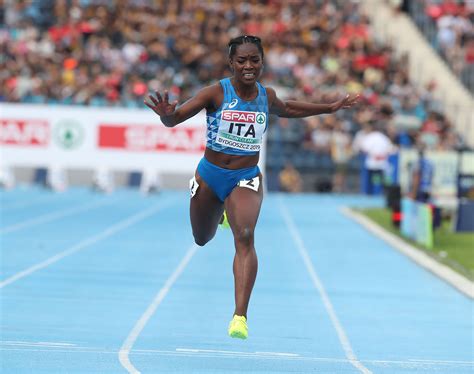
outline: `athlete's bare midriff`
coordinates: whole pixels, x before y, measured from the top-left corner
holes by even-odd
[[[213,164],[222,168],[235,170],[245,168],[252,167],[258,164],[259,158],[259,154],[251,155],[247,156],[243,155],[232,155],[214,151],[210,148],[206,148],[205,153],[205,158]]]

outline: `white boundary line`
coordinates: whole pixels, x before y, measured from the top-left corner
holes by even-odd
[[[154,298],[152,302],[137,322],[125,340],[119,351],[118,356],[121,364],[129,373],[140,374],[140,371],[137,370],[130,361],[129,354],[136,340],[148,322],[175,282],[179,277],[199,247],[194,243],[188,250],[185,256],[181,261],[178,266],[166,281],[164,286],[159,291]]]
[[[55,211],[51,213],[45,214],[35,218],[29,219],[25,221],[0,228],[0,234],[3,234],[12,232],[17,231],[26,227],[32,226],[49,222],[53,221],[57,219],[78,213],[82,211],[101,206],[102,205],[110,204],[114,201],[110,200],[104,200],[102,201],[98,201],[88,204],[66,209]]]
[[[134,215],[111,226],[105,230],[84,240],[69,248],[47,259],[13,275],[0,282],[0,289],[14,282],[48,266],[66,257],[87,247],[113,235],[122,230],[136,223],[153,214],[157,211],[163,208],[163,205],[157,206],[155,206]]]
[[[341,212],[348,217],[354,220],[370,232],[386,242],[391,246],[408,257],[419,265],[433,273],[451,285],[459,291],[470,298],[474,300],[474,283],[469,280],[448,267],[438,262],[426,254],[402,240],[393,234],[387,231],[363,215],[352,210],[346,207],[342,207]]]
[[[336,331],[340,342],[347,358],[351,364],[361,372],[365,374],[372,374],[372,372],[368,369],[359,361],[352,348],[349,340],[337,316],[333,306],[325,289],[320,279],[315,270],[310,257],[302,239],[298,232],[294,223],[285,206],[284,206],[281,196],[278,200],[281,213],[302,258],[305,264],[307,270],[312,280],[314,285],[319,292],[323,303],[327,312]]]
[[[255,352],[210,351],[203,350],[183,349],[178,348],[174,351],[168,350],[134,350],[134,354],[144,356],[190,357],[235,359],[262,360],[278,362],[285,361],[324,363],[351,363],[346,359],[342,359],[322,357],[274,355],[262,354]],[[382,368],[391,368],[395,369],[400,368],[409,368],[412,372],[419,368],[426,372],[445,372],[454,373],[459,372],[458,368],[465,372],[465,367],[473,368],[474,362],[470,361],[421,360],[416,359],[398,360],[393,360],[371,359],[363,362]],[[30,346],[0,345],[0,351],[30,352],[57,353],[82,353],[116,355],[116,350],[99,347],[84,347],[80,346],[62,347]]]

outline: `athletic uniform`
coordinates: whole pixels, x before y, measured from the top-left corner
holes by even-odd
[[[417,194],[415,198],[418,201],[428,203],[431,197],[431,192],[433,181],[434,171],[434,167],[432,162],[427,159],[423,156],[419,156],[419,160],[413,165],[412,173],[419,173],[419,186],[413,186],[412,189],[416,187]]]
[[[258,95],[253,101],[245,101],[238,97],[229,77],[220,81],[224,94],[223,101],[220,107],[213,113],[207,113],[207,142],[206,147],[218,152],[234,155],[254,155],[259,152],[263,143],[263,137],[268,125],[268,102],[266,89],[257,81]],[[258,166],[239,169],[225,169],[213,164],[203,157],[196,169],[201,177],[216,194],[220,200],[224,201],[234,188],[239,185],[258,190],[258,176],[260,171]],[[192,197],[198,187],[193,177],[190,183]]]

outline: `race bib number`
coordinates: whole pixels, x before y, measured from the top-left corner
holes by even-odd
[[[254,112],[225,110],[222,112],[220,124],[216,140],[217,143],[227,147],[253,152],[261,151],[262,139],[266,124],[266,114],[262,112]]]
[[[239,181],[238,185],[239,187],[243,187],[251,189],[257,192],[258,192],[260,180],[258,176],[255,177],[249,180],[243,180]]]
[[[199,185],[195,177],[194,177],[189,181],[189,185],[191,198],[194,197],[198,189]]]

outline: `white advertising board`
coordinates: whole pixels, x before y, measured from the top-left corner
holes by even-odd
[[[474,152],[466,152],[462,154],[461,162],[459,162],[459,153],[452,151],[427,151],[424,156],[433,163],[434,170],[432,190],[432,194],[436,198],[451,197],[455,197],[457,193],[457,182],[458,170],[462,173],[470,174],[474,173]],[[408,189],[410,175],[411,165],[418,160],[418,153],[414,150],[401,150],[399,161],[399,178],[402,191],[406,193]]]
[[[68,106],[54,106],[11,104],[0,104],[0,128],[1,164],[7,167],[44,167],[56,169],[108,169],[130,171],[147,170],[161,172],[193,173],[205,149],[205,140],[206,120],[204,111],[174,128],[166,128],[150,109],[95,108]]]

